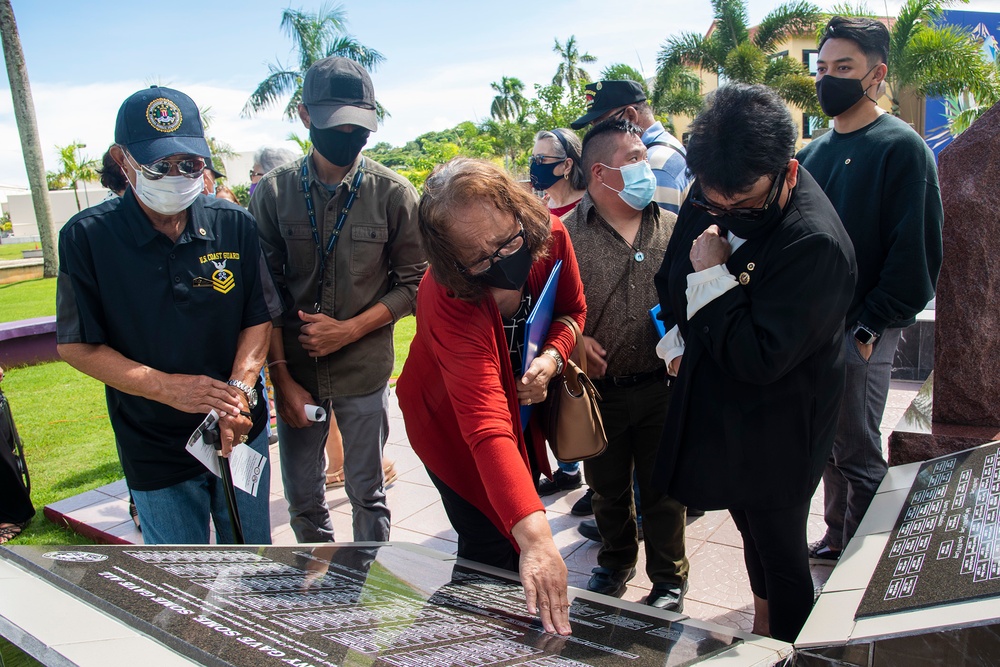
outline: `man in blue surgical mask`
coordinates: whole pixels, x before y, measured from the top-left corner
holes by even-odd
[[[584,338],[589,374],[602,397],[600,407],[609,446],[604,454],[584,462],[586,478],[593,492],[593,510],[602,545],[587,589],[620,597],[637,570],[639,534],[633,492],[633,476],[639,487],[648,579],[653,583],[645,604],[680,613],[689,570],[684,547],[685,508],[651,485],[651,477],[671,391],[655,349],[659,338],[648,311],[658,302],[653,280],[677,216],[660,208],[653,199],[657,183],[647,161],[640,128],[625,119],[610,119],[597,124],[584,138],[582,159],[588,190],[579,204],[564,220],[574,244],[588,309]]]
[[[325,447],[331,421],[309,421],[305,406],[320,406],[334,414],[343,438],[345,488],[353,510],[354,541],[388,541],[391,515],[385,497],[382,451],[388,437],[388,381],[393,365],[393,324],[413,311],[417,288],[426,266],[417,231],[417,193],[409,181],[360,153],[371,133],[379,129],[371,77],[359,64],[346,58],[332,57],[314,62],[304,77],[299,116],[313,143],[309,155],[271,170],[260,180],[248,205],[259,225],[263,250],[285,300],[286,310],[273,332],[268,358],[278,414],[277,429],[285,494],[289,503],[290,523],[298,542],[329,542],[335,539],[326,498]]]
[[[59,237],[60,270],[57,291],[57,338],[59,355],[72,366],[106,384],[109,413],[126,479],[136,505],[145,544],[208,544],[211,516],[219,543],[233,542],[236,534],[231,524],[221,481],[184,447],[210,411],[217,412],[222,452],[249,447],[264,457],[257,495],[235,490],[245,542],[257,544],[270,543],[267,413],[259,375],[267,350],[273,318],[282,310],[272,279],[262,260],[256,225],[243,208],[202,194],[211,157],[197,105],[181,91],[154,86],[131,95],[120,107],[110,154],[126,182],[122,196],[81,211],[64,226]]]
[[[848,367],[847,384],[831,460],[824,474],[826,534],[809,548],[813,562],[835,562],[855,532],[887,470],[879,429],[887,399],[894,356],[901,333],[932,298],[942,259],[943,210],[934,156],[924,141],[909,125],[876,106],[888,68],[889,32],[883,23],[876,19],[835,17],[830,20],[819,43],[816,83],[819,102],[825,113],[833,118],[833,130],[805,146],[797,156],[801,164],[812,174],[834,206],[853,243],[857,257],[858,277],[854,296],[847,314],[844,344]]]

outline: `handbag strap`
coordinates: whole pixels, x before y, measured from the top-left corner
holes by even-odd
[[[583,344],[582,334],[576,321],[568,316],[562,316],[553,321],[562,323],[569,327],[573,332],[575,336],[575,352],[578,359],[577,364],[582,372],[586,375],[587,371],[586,351]],[[570,359],[567,358],[564,371],[568,369]]]

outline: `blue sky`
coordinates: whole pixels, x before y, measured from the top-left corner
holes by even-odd
[[[212,108],[214,119],[210,133],[240,152],[282,142],[292,130],[303,134],[301,125],[281,120],[281,105],[248,120],[238,117],[244,101],[267,72],[266,62],[291,63],[291,42],[280,30],[280,16],[287,3],[259,0],[159,3],[117,0],[12,0],[30,77],[47,170],[56,168],[54,147],[80,140],[87,144],[86,156],[98,157],[112,140],[116,110],[128,95],[155,82],[188,92],[199,106]],[[683,31],[705,32],[711,21],[710,0],[634,0],[626,4],[592,0],[506,1],[490,3],[446,0],[344,0],[349,32],[387,57],[373,77],[377,97],[393,114],[371,139],[399,145],[427,131],[445,129],[465,120],[486,118],[493,93],[488,85],[505,75],[520,77],[528,87],[550,81],[558,64],[552,41],[575,35],[581,49],[599,57],[588,69],[594,77],[607,65],[623,61],[652,76],[657,54],[665,38]],[[25,186],[26,181],[5,68],[0,74],[0,185]],[[763,0],[749,0],[750,22],[758,22],[776,3]],[[1000,13],[1000,0],[974,0],[958,9]],[[314,10],[320,3],[292,0],[291,6]],[[893,14],[900,3],[896,0],[884,6]]]

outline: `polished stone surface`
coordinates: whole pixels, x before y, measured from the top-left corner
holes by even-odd
[[[1000,443],[993,443],[923,463],[908,491],[896,490],[906,495],[895,521],[888,530],[889,537],[857,612],[856,619],[986,597],[997,597],[1000,592]],[[887,519],[892,515],[882,512]]]
[[[996,372],[1000,351],[1000,239],[998,223],[1000,202],[1000,105],[996,105],[942,151],[939,158],[939,177],[945,216],[943,264],[937,287],[934,420],[943,423],[1000,428],[1000,373]]]
[[[516,582],[446,556],[403,545],[374,546],[222,547],[19,546],[0,550],[1,556],[201,664],[213,666],[292,665],[336,666],[341,665],[528,665],[539,667],[628,664],[643,667],[692,665],[742,645],[743,638],[684,622],[681,617],[596,596],[576,596],[570,609],[573,636],[561,637],[544,634],[537,619],[526,614],[522,587]]]

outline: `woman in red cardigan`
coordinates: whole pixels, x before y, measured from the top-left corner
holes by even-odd
[[[545,631],[569,634],[566,568],[555,544],[534,484],[539,473],[551,476],[537,409],[525,429],[520,420],[519,406],[542,403],[547,395],[547,387],[575,346],[574,334],[563,324],[554,322],[539,356],[520,375],[524,322],[557,260],[563,260],[553,317],[570,316],[583,328],[586,308],[571,240],[559,219],[550,215],[544,204],[492,163],[456,157],[427,179],[419,209],[419,227],[431,267],[419,286],[416,311],[417,331],[396,389],[411,445],[423,462],[440,493],[451,522],[459,536],[458,556],[520,573],[530,614],[539,613]]]

